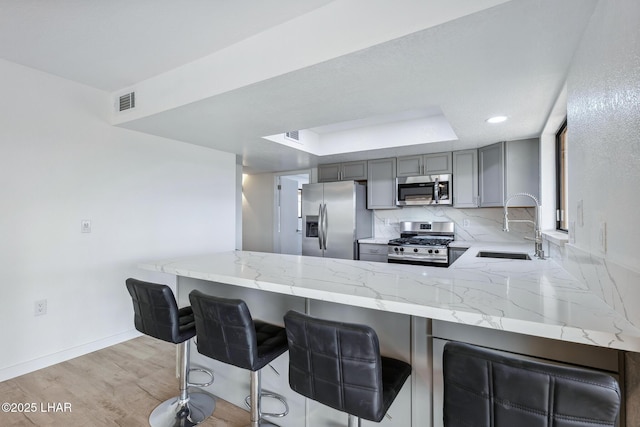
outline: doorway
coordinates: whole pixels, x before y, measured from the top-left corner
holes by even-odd
[[[275,217],[274,244],[274,252],[279,253],[288,254],[301,255],[302,251],[302,229],[301,206],[301,197],[302,185],[309,183],[310,171],[295,171],[276,175],[275,207],[276,213]]]

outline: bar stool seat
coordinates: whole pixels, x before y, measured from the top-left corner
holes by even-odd
[[[281,327],[258,320],[253,320],[245,301],[218,297],[194,290],[189,295],[198,335],[198,351],[208,357],[250,371],[250,393],[248,400],[251,413],[251,427],[264,426],[274,426],[274,424],[262,420],[262,416],[283,417],[288,413],[287,401],[281,396],[274,393],[264,393],[261,389],[261,369],[288,350],[285,330]],[[280,401],[286,409],[281,413],[261,413],[261,397],[271,397]]]
[[[190,393],[188,389],[189,385],[207,386],[213,383],[213,373],[203,369],[190,369],[189,362],[190,341],[196,334],[194,317],[191,307],[178,308],[174,295],[170,288],[166,285],[151,283],[129,278],[126,282],[126,287],[132,298],[134,310],[134,323],[137,330],[145,334],[161,340],[179,345],[180,350],[179,371],[180,395],[169,399],[157,406],[150,414],[149,423],[151,427],[189,427],[197,425],[212,414],[215,407],[215,401],[210,395],[203,393]],[[203,384],[192,384],[188,382],[188,373],[193,370],[203,372],[211,376],[211,381]]]
[[[617,381],[606,373],[564,365],[551,364],[535,360],[525,359],[509,354],[490,350],[468,344],[450,342],[445,345],[443,359],[444,389],[444,427],[512,427],[516,426],[557,427],[574,427],[615,426],[620,409],[621,395]]]
[[[411,366],[405,362],[380,355],[378,337],[370,326],[326,320],[316,318],[290,310],[284,317],[290,356],[289,379],[291,388],[301,395],[348,414],[349,427],[359,427],[362,419],[378,422],[382,420],[411,372]]]

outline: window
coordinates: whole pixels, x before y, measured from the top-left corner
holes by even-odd
[[[568,216],[568,157],[567,122],[565,121],[556,134],[556,171],[557,175],[556,186],[557,201],[556,205],[557,209],[556,217],[557,223],[556,228],[564,231],[568,231],[568,225],[569,221]]]

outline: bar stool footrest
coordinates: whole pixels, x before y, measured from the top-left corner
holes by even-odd
[[[289,412],[289,407],[287,402],[285,398],[278,394],[270,392],[261,392],[259,397],[263,398],[263,397],[275,399],[282,403],[284,407],[284,411],[279,413],[271,413],[261,412],[259,417],[268,417],[281,418],[286,416]],[[245,398],[245,403],[247,408],[251,409],[250,395]]]
[[[205,374],[209,376],[210,377],[210,381],[205,383],[195,383],[189,382],[188,377],[187,380],[187,385],[191,387],[207,387],[213,384],[215,380],[215,378],[213,372],[209,370],[202,368],[190,368],[189,370],[189,374],[192,372],[200,372]]]

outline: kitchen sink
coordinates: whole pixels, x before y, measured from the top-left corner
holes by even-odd
[[[476,257],[491,258],[507,259],[524,260],[531,260],[530,256],[526,253],[507,252],[487,251],[479,251]]]

